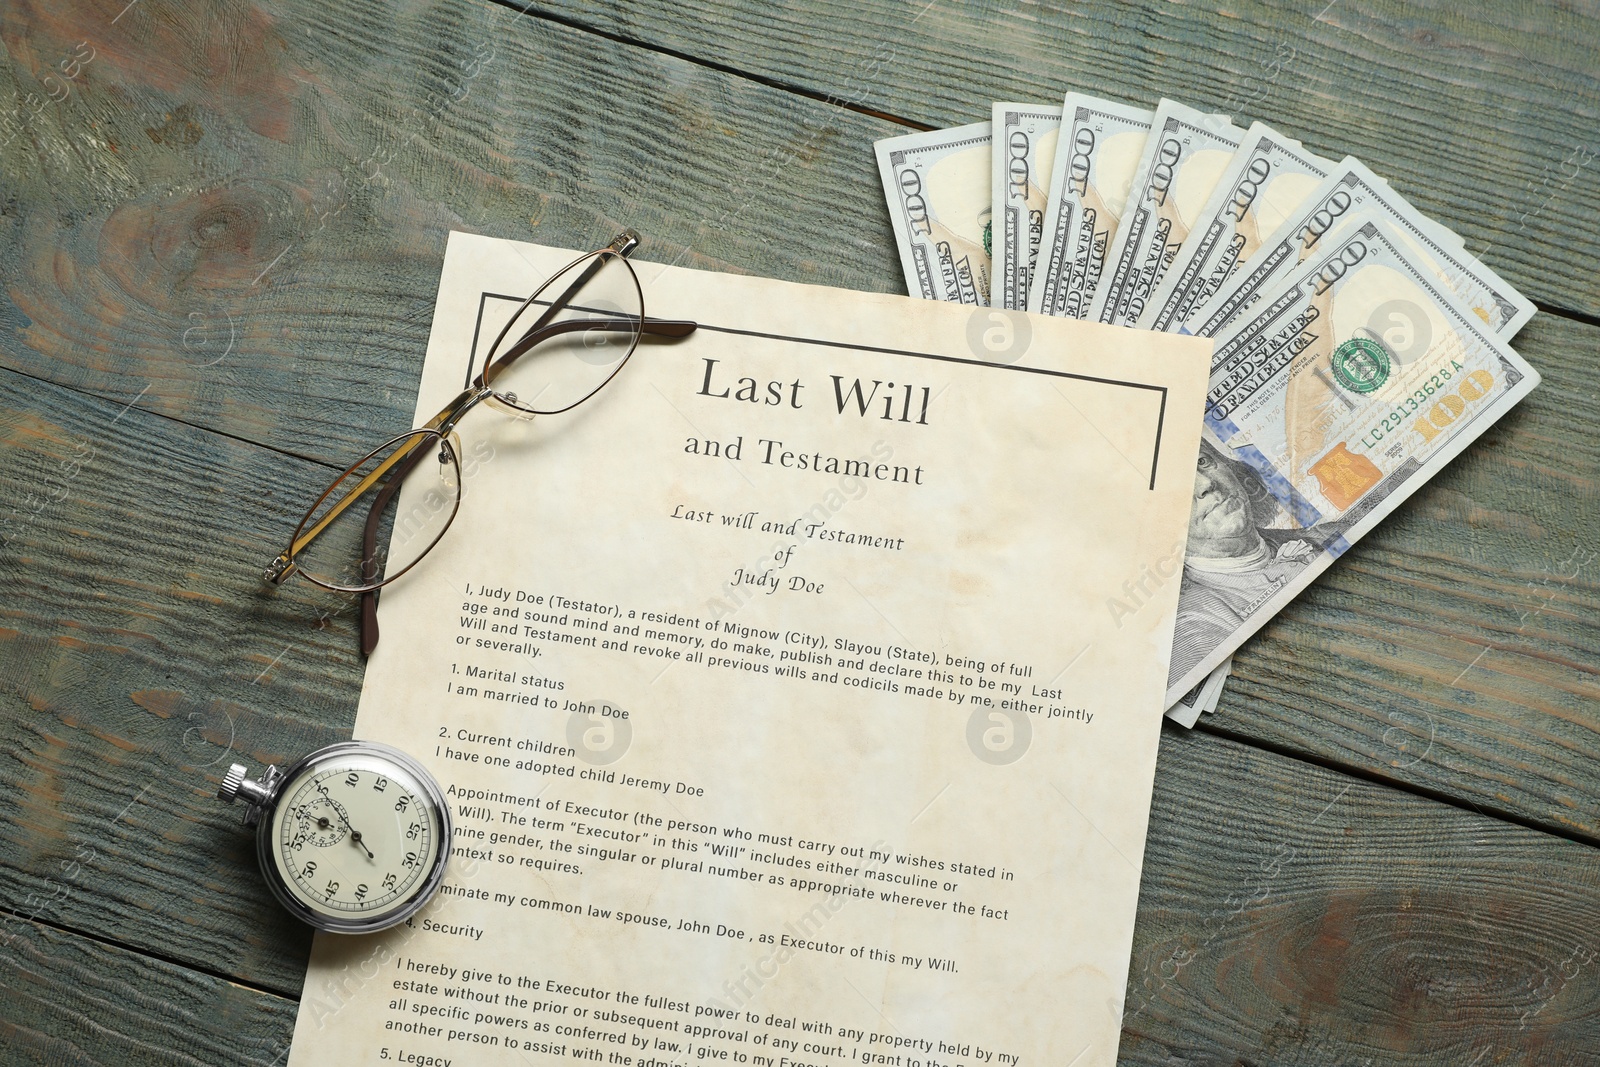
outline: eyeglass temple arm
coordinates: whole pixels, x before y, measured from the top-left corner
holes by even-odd
[[[574,319],[531,328],[513,346],[487,366],[478,379],[479,384],[487,384],[507,366],[536,345],[552,337],[565,333],[592,330],[626,331],[635,328],[635,319]],[[640,320],[640,327],[644,333],[653,336],[676,338],[688,336],[698,328],[698,324],[689,320],[646,319]]]
[[[310,529],[294,538],[289,548],[275,563],[291,559],[306,547],[347,508],[396,465],[411,456],[416,448],[429,439],[421,430],[432,428],[453,409],[453,404],[428,424],[414,433],[415,440],[404,448],[398,449],[351,489],[344,493],[336,504]],[[275,581],[282,581],[281,574]]]
[[[677,338],[687,336],[698,329],[698,323],[691,320],[671,320],[646,318],[642,320],[643,332],[650,335]]]
[[[397,464],[407,460],[428,438],[419,434],[417,440],[406,448],[398,450],[344,495],[317,524],[296,538],[286,556],[292,558],[307,546],[353,502]],[[509,352],[495,361],[479,378],[479,388],[502,367],[548,336],[579,329],[632,329],[633,320],[575,320],[548,325],[537,337],[527,335]],[[674,337],[686,336],[696,329],[697,324],[683,320],[644,320],[644,331],[656,335]],[[459,397],[419,429],[439,428],[451,415],[459,415],[464,397]]]
[[[373,566],[376,555],[376,539],[383,512],[406,478],[427,453],[420,441],[405,450],[404,456],[394,468],[394,474],[376,495],[368,514],[363,531],[361,574],[363,581],[370,581],[374,579]],[[376,613],[377,598],[375,590],[370,589],[361,593],[360,632],[360,644],[363,657],[370,656],[380,637]],[[440,448],[449,448],[448,440],[440,439]]]
[[[556,314],[567,307],[573,297],[606,263],[602,255],[592,254],[593,260],[572,283],[563,290],[529,328],[516,345],[496,362],[513,359],[532,344],[530,338],[546,328]],[[623,258],[627,257],[640,245],[640,239],[636,231],[628,229],[616,235],[604,251],[609,251]],[[670,333],[666,336],[684,336],[693,329],[693,325],[683,333]],[[504,337],[505,330],[496,338],[495,347]],[[482,377],[485,381],[490,377],[487,366]],[[588,328],[597,328],[592,319]],[[654,332],[646,325],[646,332]]]
[[[537,321],[530,326],[529,333],[543,328],[556,314],[567,306],[574,294],[594,276],[604,265],[604,259],[596,254],[593,262],[555,299]],[[626,259],[638,246],[641,240],[637,233],[630,229],[617,234],[608,245],[606,249]]]

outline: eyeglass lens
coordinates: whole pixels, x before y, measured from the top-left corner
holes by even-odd
[[[583,257],[549,280],[518,310],[497,339],[488,357],[487,382],[499,402],[537,415],[562,412],[594,396],[620,369],[637,345],[643,317],[641,288],[628,261],[614,252],[604,251]],[[566,303],[555,307],[565,294]]]

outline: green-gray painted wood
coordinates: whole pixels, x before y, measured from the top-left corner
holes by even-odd
[[[240,824],[241,810],[217,803],[213,794],[229,762],[279,762],[349,735],[362,676],[351,615],[344,601],[297,580],[275,592],[263,587],[259,573],[293,522],[292,511],[327,480],[326,467],[0,370],[0,497],[7,505],[0,564],[0,873],[0,894],[15,907],[56,895],[48,880],[82,848],[93,849],[92,890],[54,901],[41,917],[203,967],[225,960],[230,972],[264,988],[291,994],[299,989],[310,934],[273,906],[256,872],[252,836]]]
[[[235,976],[292,995],[303,970],[307,937],[279,914],[255,875],[247,834],[210,793],[225,760],[276,761],[348,732],[360,683],[348,612],[322,620],[330,601],[292,586],[265,596],[254,587],[254,568],[291,510],[284,498],[307,490],[322,468],[171,420],[0,371],[0,488],[46,484],[57,497],[17,534],[0,566],[12,589],[0,641],[0,804],[0,905],[204,967],[224,959]],[[1316,1033],[1325,1063],[1373,1043],[1402,989],[1374,944],[1413,960],[1405,980],[1441,986],[1428,1010],[1452,1041],[1467,1034],[1518,1049],[1514,1018],[1538,1008],[1550,1042],[1583,1045],[1595,971],[1551,985],[1572,944],[1588,949],[1600,905],[1596,851],[1217,738],[1166,731],[1145,872],[1134,994],[1156,1001],[1130,1023],[1130,1035],[1163,1048],[1247,1048],[1286,1025],[1285,1005],[1311,1004],[1314,1017],[1281,1033]],[[1442,1048],[1432,1031],[1413,1034],[1377,1062],[1425,1062]],[[1295,958],[1328,922],[1340,925],[1319,966],[1295,971]],[[1245,975],[1256,961],[1293,971],[1255,990]],[[1181,968],[1151,991],[1145,977],[1182,947]],[[1291,874],[1266,877],[1281,844],[1296,850]],[[1443,978],[1477,967],[1493,976],[1453,990]],[[75,472],[60,472],[85,438],[96,443]],[[1264,882],[1276,894],[1232,915]],[[251,487],[269,479],[282,488],[264,502]],[[1317,985],[1334,963],[1344,969],[1332,989]],[[117,531],[144,529],[132,554]],[[1349,785],[1348,803],[1322,810]],[[161,507],[177,499],[203,502],[191,508]]]
[[[8,589],[0,647],[0,906],[209,968],[222,958],[242,981],[292,995],[298,988],[308,940],[271,902],[254,871],[249,836],[210,793],[227,760],[276,761],[348,733],[361,680],[348,613],[336,602],[291,585],[275,594],[260,593],[253,573],[290,516],[289,498],[308,490],[324,470],[313,463],[0,371],[0,490],[9,498],[21,485],[46,486],[48,503],[15,536],[0,564]],[[1147,966],[1150,944],[1220,945],[1212,927],[1259,882],[1263,852],[1279,838],[1296,849],[1312,882],[1336,888],[1302,894],[1272,920],[1293,930],[1318,930],[1335,903],[1340,923],[1357,923],[1362,944],[1408,939],[1406,951],[1428,960],[1435,942],[1451,945],[1461,967],[1522,968],[1496,979],[1531,1011],[1556,964],[1551,946],[1599,927],[1595,850],[1211,737],[1168,730],[1164,740],[1145,876],[1137,969]],[[1387,971],[1353,966],[1336,991],[1270,991],[1274,997],[1317,997],[1326,1050],[1357,1039],[1333,1020],[1395,994]],[[1267,1032],[1284,1017],[1266,993],[1212,993],[1184,985],[1218,1012],[1244,1016],[1236,1041]],[[1188,1029],[1189,1012],[1173,1009],[1158,1039],[1201,1048],[1217,1033]],[[1409,886],[1449,885],[1452,892],[1398,908],[1381,888],[1397,877]],[[1434,1005],[1453,1032],[1477,1034],[1468,999]],[[1284,966],[1269,942],[1228,943],[1234,968],[1259,954]],[[1325,820],[1320,808],[1347,784],[1362,803]],[[1480,912],[1506,917],[1459,944],[1459,928]],[[1583,1019],[1552,1010],[1547,1020],[1563,1034]],[[264,482],[279,487],[266,499],[253,487]],[[132,553],[120,531],[140,531]],[[94,450],[70,467],[86,439]],[[1229,935],[1251,928],[1230,918]]]
[[[277,1067],[286,1061],[297,1005],[289,1000],[137,953],[7,915],[0,921],[0,1062],[9,1065],[75,1065],[202,1067],[231,1064]],[[92,892],[83,886],[73,886],[75,892]]]
[[[710,0],[688,7],[666,0],[539,0],[534,9],[860,107],[937,127],[988,119],[992,101],[1057,101],[1068,88],[1153,107],[1162,95],[1249,121],[1264,120],[1327,156],[1357,155],[1422,208],[1459,232],[1470,247],[1533,299],[1592,315],[1600,314],[1600,237],[1592,219],[1600,194],[1600,11],[1592,4],[1462,4],[1449,0],[1304,0],[1294,3],[1248,0],[1223,6],[1155,0],[1094,0],[1066,5],[1035,3],[956,3],[933,0]],[[876,170],[869,154],[860,157],[856,181],[871,183]]]
[[[1585,1065],[1600,1065],[1600,853],[1590,846],[1561,840],[1218,738],[1172,731],[1163,739],[1130,973],[1120,1063],[1146,1065],[1416,1065]]]
[[[19,179],[0,239],[13,331],[0,337],[0,363],[124,401],[146,388],[140,406],[329,463],[345,459],[408,422],[444,236],[450,225],[581,246],[632,220],[655,239],[643,254],[790,278],[883,289],[897,286],[877,184],[860,163],[890,124],[484,3],[444,0],[385,15],[390,33],[355,38],[306,0],[209,23],[204,1],[182,19],[132,20],[68,99],[40,118],[0,158]],[[1508,683],[1464,688],[1414,680],[1482,650],[1481,622],[1560,561],[1599,546],[1592,433],[1597,408],[1587,384],[1595,331],[1541,315],[1518,342],[1547,376],[1547,387],[1396,519],[1397,525],[1462,483],[1472,501],[1404,542],[1407,560],[1428,559],[1431,582],[1406,586],[1364,563],[1379,547],[1361,546],[1323,585],[1354,582],[1356,654],[1330,643],[1323,588],[1289,614],[1313,623],[1270,628],[1271,662],[1305,670],[1291,688],[1268,688],[1253,645],[1242,658],[1249,713],[1216,723],[1551,826],[1600,837],[1600,813],[1572,802],[1600,785],[1584,751],[1594,737],[1595,645],[1547,633],[1550,615],[1480,662],[1463,680]],[[4,15],[37,53],[94,22],[22,6]],[[195,39],[228,41],[234,74],[173,82],[171,63],[197,65]],[[1442,636],[1409,659],[1370,645],[1405,647],[1420,631],[1396,615],[1400,595],[1436,621]],[[93,128],[97,147],[85,158],[120,168],[124,185],[102,186],[92,168],[59,165]],[[1592,569],[1563,584],[1560,595],[1578,617],[1597,606]],[[585,121],[571,100],[610,86],[599,121]],[[1431,731],[1428,758],[1405,741],[1407,721]],[[1507,537],[1479,529],[1479,511],[1498,515]],[[351,21],[373,25],[377,11],[354,3]],[[27,57],[14,53],[10,72],[20,82]],[[1519,752],[1501,746],[1505,735],[1529,739]],[[1346,713],[1329,714],[1333,684]]]
[[[894,124],[474,0],[405,5],[291,1],[254,7],[201,0],[135,7],[117,26],[90,0],[29,0],[0,9],[0,78],[25,94],[82,39],[99,49],[64,101],[29,115],[0,162],[0,441],[0,668],[0,907],[208,969],[290,996],[299,990],[309,937],[277,912],[255,875],[248,836],[210,794],[227,759],[281,760],[348,733],[361,680],[348,606],[299,587],[264,594],[256,576],[327,467],[409,420],[445,234],[449,227],[584,246],[629,223],[655,238],[644,257],[883,291],[900,288],[869,150]],[[1168,734],[1163,750],[1130,996],[1152,1001],[1130,1023],[1125,1062],[1454,1062],[1595,1062],[1593,963],[1565,977],[1597,907],[1593,851],[1378,786],[1354,785],[1355,816],[1326,837],[1345,777],[1219,739]],[[1242,651],[1237,678],[1209,727],[1581,838],[1599,839],[1597,752],[1596,395],[1590,383],[1600,329],[1543,314],[1517,340],[1547,384]],[[617,7],[634,32],[702,58],[745,40],[749,71],[784,63],[850,96],[849,51],[888,5],[861,5],[865,27],[812,27],[784,42],[767,39],[794,8],[741,13],[713,4],[691,34],[651,6]],[[1538,18],[1528,41],[1552,40],[1549,68],[1460,78],[1469,103],[1491,90],[1527,97],[1549,144],[1592,111],[1592,70],[1571,69],[1585,15],[1521,10],[1464,18],[1410,11],[1425,37],[1439,21],[1470,43]],[[1175,4],[1169,27],[1138,7],[1106,38],[1080,41],[1079,70],[1193,37],[1233,70],[1271,42],[1262,9],[1220,17]],[[896,46],[968,57],[920,75],[934,120],[1008,83],[958,30],[998,13],[932,7]],[[1586,167],[1526,225],[1564,234],[1549,259],[1570,275],[1594,239],[1560,197],[1588,196]],[[1389,10],[1346,0],[1326,16],[1367,17],[1373,56],[1399,51]],[[1272,893],[1225,921],[1260,885],[1272,845],[1312,842]],[[1094,24],[1042,12],[1032,50]],[[1467,203],[1480,193],[1473,162],[1430,204]],[[65,895],[60,876],[83,848],[99,862]],[[1376,108],[1370,85],[1339,121],[1365,121]],[[1536,298],[1588,306],[1513,275]],[[1484,232],[1512,236],[1518,225],[1484,215]],[[1384,146],[1399,135],[1390,115],[1373,127]],[[66,983],[59,1010],[89,1012]],[[81,1062],[30,1050],[19,1062]],[[992,81],[961,82],[963,62]]]
[[[202,0],[136,7],[113,29],[89,0],[26,0],[0,7],[0,92],[37,90],[36,63],[87,36],[99,51],[63,102],[30,114],[0,156],[1,365],[125,402],[148,384],[144,407],[253,441],[343,465],[380,437],[408,426],[447,232],[452,228],[589,249],[630,225],[646,237],[639,257],[857,288],[892,288],[895,257],[878,187],[860,164],[872,141],[902,128],[475,0],[395,5],[364,0],[284,0],[261,6]]]

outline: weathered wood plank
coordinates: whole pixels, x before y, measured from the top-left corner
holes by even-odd
[[[1386,1063],[1593,1063],[1597,1022],[1595,853],[1407,798],[1321,770],[1285,775],[1287,761],[1223,742],[1172,735],[1165,749],[1129,988],[1122,1063],[1169,1063],[1177,1056],[1311,1064]],[[293,1003],[8,916],[0,922],[0,978],[8,988],[0,1003],[7,1062],[269,1063],[277,1058],[292,1028]],[[1228,849],[1216,850],[1214,820],[1193,820],[1186,809],[1196,770],[1219,792],[1252,799],[1218,814]],[[1534,883],[1520,876],[1528,863],[1548,874]],[[1414,836],[1427,832],[1433,845],[1418,851]]]
[[[0,984],[0,1061],[9,1064],[91,1065],[157,1064],[190,1067],[230,1064],[274,1065],[284,1063],[294,1024],[295,1002],[155,959],[13,917],[0,926]]]
[[[302,0],[207,31],[261,99],[241,108],[236,82],[153,76],[194,60],[163,22],[130,23],[122,48],[51,116],[62,149],[92,119],[126,171],[127,188],[105,192],[46,161],[23,175],[0,255],[19,331],[0,343],[0,360],[37,375],[123,399],[148,387],[140,406],[324,460],[346,457],[407,421],[445,229],[451,223],[522,236],[521,215],[540,210],[534,237],[577,244],[599,239],[626,218],[692,246],[686,259],[857,286],[894,284],[875,188],[854,174],[883,123],[496,8],[446,1],[401,13],[381,39],[354,41]],[[1600,816],[1571,804],[1594,777],[1578,755],[1592,740],[1593,640],[1534,628],[1500,662],[1512,685],[1453,696],[1444,685],[1426,707],[1391,706],[1391,696],[1455,662],[1427,660],[1442,644],[1478,655],[1482,607],[1545,577],[1545,568],[1599,540],[1595,506],[1593,330],[1540,317],[1519,342],[1548,380],[1524,411],[1395,519],[1445,507],[1439,536],[1415,535],[1383,574],[1364,569],[1365,546],[1322,584],[1351,590],[1348,628],[1394,648],[1328,651],[1322,588],[1269,633],[1272,662],[1312,666],[1257,702],[1263,725],[1227,724],[1404,780],[1594,837]],[[100,25],[70,5],[51,19],[25,4],[8,10],[33,49]],[[1453,701],[1470,703],[1455,744],[1415,762],[1402,723],[1425,724]],[[564,130],[574,86],[609,85],[607,118]],[[1402,594],[1445,635],[1407,659],[1393,658],[1419,630],[1393,621]],[[1338,678],[1351,687],[1343,720],[1296,694]],[[1573,615],[1596,604],[1591,570],[1562,586]],[[1507,529],[1486,569],[1480,512]],[[1453,483],[1468,478],[1469,510],[1436,503]],[[1397,586],[1394,568],[1427,560],[1428,580]],[[145,104],[173,108],[159,125],[140,127]],[[1506,758],[1500,737],[1525,736],[1529,753]],[[183,22],[199,24],[209,8],[198,0]],[[835,260],[807,260],[818,246],[839,249]],[[879,220],[868,231],[839,229],[862,217]],[[776,219],[788,220],[781,243],[768,239]],[[1381,663],[1370,679],[1349,665]],[[1265,670],[1248,650],[1241,670]],[[252,176],[215,179],[229,168]]]
[[[883,124],[530,20],[478,36],[494,13],[465,3],[406,10],[277,6],[264,29],[253,10],[174,5],[132,39],[128,69],[90,83],[41,124],[32,155],[1,152],[0,264],[11,300],[0,362],[125,401],[150,384],[132,412],[0,372],[0,512],[17,536],[0,555],[0,901],[70,925],[203,965],[230,958],[251,982],[288,992],[298,989],[307,938],[278,914],[254,875],[248,840],[209,794],[228,753],[278,760],[347,733],[360,680],[345,613],[319,618],[332,603],[294,589],[263,597],[254,576],[321,473],[316,467],[145,414],[146,405],[242,437],[330,459],[407,420],[446,226],[570,243],[602,239],[622,221],[696,244],[689,261],[875,289],[897,286],[873,189],[856,171]],[[1397,528],[1357,550],[1242,659],[1238,729],[1529,819],[1593,835],[1592,770],[1595,581],[1587,563],[1557,581],[1594,543],[1595,398],[1586,377],[1600,333],[1540,317],[1520,345],[1548,376],[1546,388],[1399,515]],[[1591,892],[1593,866],[1431,804],[1401,797],[1373,804],[1353,830],[1371,857],[1295,903],[1269,937],[1233,953],[1201,1022],[1134,1023],[1136,1063],[1188,1048],[1207,1059],[1268,1047],[1299,1062],[1342,1062],[1400,1040],[1370,1033],[1418,988],[1450,992],[1449,1010],[1421,1022],[1495,1044],[1481,1062],[1514,1062],[1531,1038],[1482,1005],[1511,1000],[1550,1025],[1541,1062],[1571,1062],[1592,1045],[1593,986],[1553,977],[1571,969],[1561,904],[1594,929],[1592,899],[1541,898],[1527,871]],[[1253,754],[1236,774],[1217,739],[1166,738],[1141,930],[1216,946],[1211,930],[1260,884],[1253,838],[1271,812],[1290,803],[1309,778],[1293,761]],[[1365,967],[1331,992],[1283,960],[1329,953],[1321,931],[1358,945],[1403,939],[1413,955],[1509,977],[1473,1002],[1464,979],[1408,962],[1410,986]],[[1480,892],[1508,971],[1456,944],[1465,904],[1434,898],[1410,910],[1369,889],[1398,870]],[[71,4],[7,7],[0,17],[57,18],[42,30],[0,20],[13,71],[49,66],[45,46],[115,12]],[[1461,696],[1447,676],[1470,663],[1452,644],[1476,639],[1492,683]],[[571,134],[572,100],[600,91],[616,69],[641,71]],[[83,892],[51,900],[79,846],[102,862]],[[448,126],[415,121],[460,86],[471,90]],[[505,45],[475,78],[465,75],[482,39]],[[384,37],[352,39],[344,24],[398,25]],[[1410,1063],[1457,1048],[1413,1038]],[[1239,985],[1259,955],[1267,994]],[[231,313],[237,345],[216,363]],[[665,124],[685,143],[651,144]],[[1161,905],[1169,885],[1194,898]],[[84,435],[94,457],[72,467]],[[195,41],[229,58],[214,67]]]
[[[1124,1021],[1121,1062],[1130,1064],[1465,1065],[1600,1064],[1600,852],[1227,741],[1170,731],[1163,741]]]
[[[1591,5],[1461,5],[1450,0],[1315,0],[1293,5],[1254,0],[1226,5],[1110,0],[1058,5],[957,4],[909,0],[715,0],[688,7],[665,0],[540,0],[535,9],[858,106],[940,127],[985,119],[994,100],[1057,99],[1069,88],[1153,106],[1160,96],[1271,123],[1325,155],[1356,154],[1424,209],[1461,233],[1470,247],[1533,299],[1592,315],[1600,314],[1600,237],[1591,221],[1600,194],[1600,10]],[[872,158],[861,154],[851,184],[874,185]],[[845,217],[839,229],[851,233],[868,220]]]
[[[450,228],[592,248],[631,224],[647,238],[639,257],[865,289],[896,285],[889,226],[868,170],[871,141],[901,127],[475,0],[431,0],[425,3],[187,0],[135,7],[113,27],[111,0],[20,0],[0,7],[0,93],[43,91],[37,77],[84,39],[97,51],[62,102],[11,120],[16,135],[0,153],[1,365],[124,401],[148,386],[144,407],[331,463],[359,455],[370,439],[408,426],[446,235]]]
[[[361,676],[350,616],[340,601],[296,581],[276,593],[263,590],[259,571],[293,523],[292,510],[327,481],[327,468],[4,371],[0,373],[0,495],[5,504],[0,565],[0,840],[0,900],[32,915],[29,899],[46,902],[40,917],[203,967],[219,965],[263,988],[291,994],[299,990],[310,935],[272,903],[256,871],[251,835],[212,794],[230,760],[276,762],[349,735]],[[90,891],[61,894],[62,871],[79,859]]]

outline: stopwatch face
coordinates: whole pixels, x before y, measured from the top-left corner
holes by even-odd
[[[289,910],[319,928],[341,932],[372,931],[396,924],[420,909],[436,889],[448,858],[450,827],[447,807],[436,783],[418,763],[396,750],[370,742],[351,742],[314,752],[286,772],[269,819],[262,821],[258,843],[263,868],[274,891]]]

